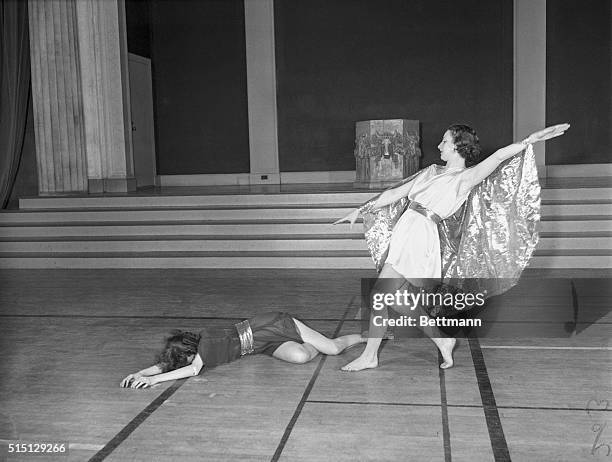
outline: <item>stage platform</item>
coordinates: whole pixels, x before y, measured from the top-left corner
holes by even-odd
[[[13,268],[318,268],[372,269],[373,265],[368,255],[359,223],[351,228],[348,224],[332,225],[333,222],[378,192],[356,189],[350,184],[283,185],[179,187],[151,188],[125,194],[75,195],[21,198],[18,209],[0,213],[0,267]],[[612,180],[608,177],[551,179],[543,182],[541,239],[531,264],[531,268],[601,269],[612,268]]]
[[[306,184],[290,183],[288,184],[254,185],[228,185],[153,187],[140,188],[136,191],[125,193],[107,193],[82,195],[84,197],[101,196],[105,197],[120,196],[160,196],[193,195],[254,194],[278,194],[283,193],[292,194],[315,193],[329,193],[338,192],[343,193],[366,192],[380,193],[381,189],[356,189],[352,183],[310,183]],[[539,180],[543,189],[599,188],[612,188],[612,177],[553,177]],[[27,197],[23,199],[29,200],[36,197]]]

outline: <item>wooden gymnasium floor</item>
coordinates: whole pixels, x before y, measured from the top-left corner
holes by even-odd
[[[460,340],[454,369],[440,372],[434,345],[425,339],[384,342],[379,369],[358,373],[344,373],[338,369],[361,352],[360,345],[337,357],[320,357],[305,365],[291,365],[263,355],[244,358],[190,379],[162,384],[149,390],[119,389],[121,377],[149,365],[165,333],[172,328],[192,328],[233,323],[262,311],[286,309],[328,335],[360,331],[354,317],[359,305],[360,277],[373,277],[369,271],[271,270],[5,270],[0,273],[0,338],[2,343],[0,377],[0,448],[6,458],[8,441],[69,441],[69,457],[11,456],[7,460],[210,461],[347,461],[370,460],[401,461],[504,461],[609,461],[612,442],[612,373],[610,342],[610,274],[586,272],[577,276],[607,276],[578,284],[574,293],[565,290],[548,300],[534,298],[545,310],[565,302],[585,304],[599,312],[578,335],[566,339],[496,342],[492,339]],[[526,273],[536,290],[541,272]]]

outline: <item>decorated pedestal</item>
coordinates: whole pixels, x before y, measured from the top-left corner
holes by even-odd
[[[419,160],[421,156],[419,124],[418,120],[393,119],[389,120],[373,120],[356,122],[356,138],[354,154],[356,158],[356,181],[353,185],[358,188],[385,188],[416,172],[419,168]]]

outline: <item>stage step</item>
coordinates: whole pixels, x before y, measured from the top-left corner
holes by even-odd
[[[69,196],[59,197],[45,197],[23,198],[19,200],[19,210],[68,209],[128,208],[133,209],[156,208],[231,206],[241,207],[258,206],[267,206],[272,207],[279,206],[325,204],[333,206],[339,204],[344,207],[350,207],[363,203],[375,195],[376,191],[355,192],[352,188],[344,192],[296,193],[238,194],[186,195],[159,195],[133,194],[125,196],[111,196],[107,195],[78,197]],[[556,188],[548,188],[544,187],[541,195],[542,201],[609,201],[612,197],[612,187]]]
[[[369,256],[347,255],[340,253],[326,253],[318,252],[312,255],[296,252],[278,255],[271,252],[258,252],[248,255],[241,253],[234,255],[223,253],[204,255],[195,255],[191,252],[165,255],[139,254],[125,253],[120,256],[110,256],[106,254],[100,254],[80,256],[48,255],[15,254],[5,253],[0,254],[0,268],[80,268],[84,269],[91,268],[292,268],[315,269],[373,269],[373,264]],[[596,255],[589,251],[589,255],[568,255],[561,256],[537,255],[530,262],[529,268],[545,268],[572,269],[581,268],[602,269],[611,268],[612,255]]]
[[[10,211],[0,215],[0,226],[9,225],[79,223],[100,223],[145,222],[149,223],[162,222],[234,221],[238,222],[251,221],[316,220],[322,223],[330,223],[349,213],[355,207],[343,207],[313,205],[301,207],[277,207],[209,208],[158,208],[154,210],[130,209],[102,209],[94,210],[84,209],[32,211]],[[541,211],[543,217],[551,217],[612,216],[612,201],[608,202],[585,203],[543,203]]]
[[[0,240],[7,238],[29,238],[91,236],[105,237],[110,236],[128,236],[207,235],[238,236],[252,234],[260,235],[325,234],[335,236],[353,232],[359,232],[361,225],[356,223],[352,228],[347,224],[334,225],[327,223],[320,223],[295,220],[291,222],[284,222],[280,221],[264,223],[260,221],[228,223],[201,223],[197,224],[179,222],[150,224],[125,222],[120,224],[114,223],[73,224],[57,225],[39,224],[11,226],[0,226]],[[612,232],[612,216],[608,217],[589,217],[585,219],[579,219],[575,217],[565,220],[552,219],[548,220],[544,219],[540,224],[540,231],[551,233],[584,232]]]
[[[366,252],[367,248],[363,238],[345,239],[251,239],[247,236],[242,239],[229,240],[225,239],[184,239],[162,240],[77,240],[0,242],[0,254],[5,252],[36,253],[78,253],[101,252],[175,252],[179,251],[192,252],[217,251],[228,252],[263,251],[359,251]]]
[[[360,204],[372,198],[376,193],[370,191],[360,192],[351,191],[339,193],[330,192],[320,193],[233,194],[193,195],[138,195],[118,196],[54,197],[41,197],[20,199],[19,204],[20,210],[65,209],[130,208],[140,209],[144,208],[185,207],[234,207],[267,206],[273,207],[280,206],[301,206],[305,204],[333,205],[338,204],[346,206],[352,206]]]
[[[213,251],[234,252],[257,251],[332,251],[337,250],[366,251],[367,249],[363,236],[339,235],[333,238],[289,235],[283,236],[266,235],[256,236],[240,235],[231,240],[220,236],[167,236],[163,239],[153,236],[107,236],[96,238],[91,236],[25,239],[20,237],[6,238],[0,240],[0,253],[77,253],[124,252],[194,252]],[[612,234],[608,233],[587,233],[581,237],[562,237],[564,233],[549,233],[540,237],[538,250],[604,250],[609,248]]]
[[[348,191],[261,194],[159,195],[138,194],[123,196],[51,197],[20,199],[21,210],[0,213],[0,267],[7,268],[330,268],[374,269],[367,252],[360,222],[351,228],[348,224],[332,225],[333,221],[346,214],[354,207],[373,196],[371,191],[357,192]],[[540,242],[530,266],[534,268],[612,268],[612,187],[546,188],[542,190],[542,214]]]

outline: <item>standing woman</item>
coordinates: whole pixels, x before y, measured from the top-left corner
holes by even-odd
[[[348,222],[352,225],[361,213],[368,228],[368,220],[373,217],[375,222],[366,231],[366,239],[373,257],[381,269],[373,292],[392,292],[384,287],[387,280],[402,280],[404,287],[392,287],[393,291],[401,288],[417,291],[429,280],[445,277],[504,277],[503,268],[491,268],[491,262],[496,263],[493,254],[483,260],[480,255],[499,246],[499,238],[494,245],[487,246],[492,240],[481,220],[471,220],[470,216],[479,215],[501,221],[500,226],[509,232],[501,232],[502,239],[513,239],[511,217],[498,213],[503,207],[496,207],[496,201],[505,203],[507,210],[521,209],[520,201],[531,201],[537,210],[529,216],[530,223],[525,250],[517,263],[498,259],[497,266],[513,265],[512,277],[517,276],[527,263],[537,241],[536,223],[539,218],[539,188],[531,144],[560,136],[569,128],[569,124],[560,124],[534,133],[521,142],[512,144],[498,150],[479,163],[480,145],[475,131],[468,126],[456,124],[447,129],[438,147],[445,166],[432,165],[422,170],[399,185],[386,191],[334,223]],[[347,371],[356,371],[377,367],[379,347],[386,328],[371,323],[366,347],[359,357],[341,369]],[[446,219],[453,216],[466,201],[470,202],[467,216],[460,227],[472,240],[471,245],[457,241],[457,248],[449,250],[449,246],[440,244]],[[446,369],[453,365],[452,353],[457,340],[446,336],[437,327],[427,327],[422,330],[432,339],[442,354],[443,362],[439,367]],[[525,170],[530,170],[532,181],[538,188],[524,189],[525,197],[520,195],[524,182],[523,175]],[[512,161],[498,169],[502,163],[527,149],[530,159],[517,159],[516,165],[509,165]],[[509,194],[508,182],[513,184],[515,194]],[[478,266],[489,266],[485,272],[474,270]],[[387,317],[386,308],[375,315]],[[419,306],[420,314],[426,314],[423,307]],[[485,185],[480,185],[494,172]],[[406,198],[409,202],[404,212]],[[388,219],[395,214],[396,219]]]

